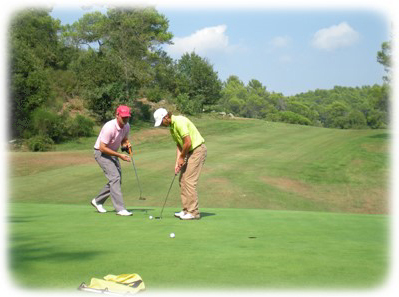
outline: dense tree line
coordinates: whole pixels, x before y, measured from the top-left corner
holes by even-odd
[[[386,128],[388,123],[389,97],[389,85],[380,85],[357,87],[341,87],[337,86],[330,90],[317,90],[286,97],[279,93],[270,93],[258,80],[252,80],[246,85],[236,76],[230,76],[224,84],[218,109],[237,115],[245,117],[264,119],[271,121],[285,122],[294,124],[309,125],[332,128],[340,128],[345,129],[352,128],[356,129],[371,128]]]
[[[381,86],[354,88],[336,87],[332,90],[318,90],[287,97],[277,93],[271,93],[255,78],[245,85],[235,75],[222,82],[209,61],[193,52],[184,54],[179,60],[172,60],[161,46],[171,43],[173,35],[168,29],[168,19],[153,8],[111,8],[104,14],[98,12],[88,13],[74,23],[63,26],[44,9],[26,9],[16,14],[10,23],[9,38],[10,114],[10,137],[25,139],[32,150],[46,150],[52,145],[72,138],[91,135],[95,124],[100,124],[113,117],[116,105],[125,104],[133,107],[135,116],[132,121],[140,120],[151,121],[150,107],[136,99],[144,97],[154,102],[164,99],[173,104],[183,113],[192,115],[215,109],[240,116],[307,125],[341,128],[385,128],[388,122],[389,75],[384,78],[385,84]],[[390,44],[384,42],[376,60],[383,65],[388,75],[390,70]],[[72,113],[66,102],[78,97],[88,114]]]

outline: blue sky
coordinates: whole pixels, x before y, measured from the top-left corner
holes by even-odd
[[[167,49],[176,59],[182,51],[196,49],[201,56],[206,56],[224,81],[231,74],[237,75],[245,84],[251,79],[258,79],[269,91],[282,92],[285,96],[320,88],[331,88],[335,85],[350,86],[357,86],[381,83],[383,74],[383,67],[376,62],[376,54],[381,47],[381,43],[389,38],[386,18],[366,11],[291,10],[250,10],[230,11],[226,10],[214,11],[175,11],[168,9],[160,10],[170,21],[170,30],[174,33],[176,44]]]
[[[202,57],[207,58],[223,82],[231,75],[237,75],[246,85],[250,79],[258,79],[269,91],[291,95],[317,89],[330,89],[337,85],[354,87],[366,85],[381,84],[384,73],[383,67],[376,60],[377,51],[381,50],[381,44],[390,38],[390,18],[383,12],[375,12],[367,8],[314,8],[310,6],[302,9],[257,7],[229,8],[189,7],[181,8],[156,5],[156,9],[169,20],[169,29],[174,35],[174,45],[164,47],[170,56],[177,60],[185,52],[194,51]],[[62,24],[72,23],[89,11],[98,10],[105,12],[104,6],[92,6],[90,10],[82,10],[78,5],[65,7],[55,4],[51,16],[61,20]]]

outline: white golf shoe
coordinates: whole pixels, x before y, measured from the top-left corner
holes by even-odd
[[[195,216],[189,213],[187,213],[181,216],[180,217],[181,220],[193,220],[200,219],[200,215]]]
[[[105,210],[102,204],[97,204],[94,198],[91,202],[92,205],[96,208],[99,213],[105,213],[107,212],[106,209]]]
[[[124,216],[132,216],[133,214],[133,213],[128,211],[125,209],[123,210],[122,210],[118,212],[117,211],[117,215]]]
[[[173,215],[178,218],[182,218],[180,217],[186,214],[185,213],[183,210],[179,212],[177,212]]]

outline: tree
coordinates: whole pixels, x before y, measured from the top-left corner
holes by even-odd
[[[170,43],[173,36],[168,30],[168,23],[167,19],[153,8],[148,7],[143,9],[112,9],[108,10],[108,19],[106,23],[106,33],[104,45],[107,49],[108,58],[118,65],[122,71],[125,87],[126,97],[130,97],[130,88],[138,88],[151,82],[155,74],[151,63],[155,53],[159,50],[161,45],[165,43]]]
[[[70,25],[69,24],[65,25],[62,36],[64,40],[65,45],[67,45],[83,49],[97,46],[100,51],[103,43],[104,32],[105,28],[106,16],[100,12],[96,11],[96,12],[84,14],[82,18]]]
[[[124,95],[124,91],[122,83],[120,80],[120,69],[105,56],[100,54],[93,49],[80,51],[79,57],[75,61],[71,63],[70,67],[77,77],[79,82],[80,95],[86,100],[88,108],[95,114],[100,122],[105,122],[110,116],[109,112],[113,113],[118,103],[117,99]]]
[[[213,70],[213,66],[205,59],[192,52],[191,54],[186,53],[179,60],[176,65],[176,85],[177,87],[176,94],[187,94],[190,100],[194,100],[201,101],[200,104],[202,110],[205,105],[211,105],[217,103],[221,96],[222,85],[217,73]]]
[[[50,102],[51,95],[49,69],[57,67],[58,57],[58,42],[57,33],[60,27],[60,22],[52,19],[49,15],[47,10],[37,9],[27,9],[15,15],[10,25],[10,81],[11,115],[10,120],[11,136],[16,137],[22,136],[29,128],[31,119],[31,113],[46,102]]]
[[[255,94],[261,97],[267,97],[268,93],[267,95],[266,87],[262,85],[262,83],[255,79],[253,79],[248,82],[247,89],[250,94]]]
[[[314,121],[315,120],[317,115],[318,115],[317,112],[313,111],[307,106],[306,105],[295,101],[292,101],[287,103],[287,111],[290,111],[303,116],[303,117],[307,118],[312,121]]]
[[[381,47],[381,51],[377,51],[377,61],[384,66],[384,69],[387,74],[387,75],[383,77],[384,81],[388,83],[391,81],[391,43],[390,41],[388,42],[383,42]]]
[[[370,128],[375,129],[386,128],[387,126],[386,122],[387,114],[381,111],[377,110],[371,110],[367,116],[367,124]]]
[[[362,112],[356,110],[352,110],[348,115],[348,121],[351,129],[352,128],[357,129],[361,129],[366,128],[367,124],[367,122],[366,118]]]
[[[231,75],[223,84],[223,88],[221,92],[221,98],[219,104],[222,110],[232,113],[236,115],[241,115],[241,111],[244,105],[245,105],[245,101],[247,96],[247,90],[243,82],[239,80],[238,76]]]
[[[325,111],[325,115],[326,121],[325,123],[326,127],[337,128],[348,128],[347,125],[348,125],[347,120],[347,116],[350,110],[348,106],[342,102],[336,101],[326,106]]]
[[[153,85],[156,80],[167,76],[158,65],[162,64],[166,66],[169,61],[161,51],[161,45],[169,42],[173,36],[168,30],[168,20],[153,8],[116,8],[107,10],[107,16],[97,12],[84,15],[81,19],[65,29],[63,37],[67,46],[71,45],[81,49],[80,55],[71,67],[76,71],[82,91],[83,97],[88,100],[90,108],[98,115],[101,121],[105,121],[109,115],[110,110],[114,113],[114,108],[119,102],[131,105],[135,104],[134,95],[138,94],[139,90]],[[94,43],[99,46],[89,46]]]
[[[165,51],[160,50],[153,54],[155,55],[153,56],[151,63],[154,70],[154,75],[153,80],[149,83],[145,92],[147,97],[150,101],[157,102],[166,97],[170,97],[174,93],[176,89],[175,66],[173,59],[169,57]]]
[[[241,109],[241,113],[244,117],[253,118],[261,118],[261,112],[263,108],[265,102],[262,97],[256,94],[248,94],[247,98],[246,98],[244,106]]]

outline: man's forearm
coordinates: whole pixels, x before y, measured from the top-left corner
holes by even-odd
[[[178,144],[176,151],[176,164],[181,154],[181,150],[182,151],[180,146]]]
[[[188,136],[187,135],[184,139],[183,147],[182,147],[180,155],[181,158],[185,159],[187,155],[188,154],[191,147],[191,138]]]
[[[185,159],[189,151],[191,144],[186,144],[186,142],[183,146],[183,149],[181,150],[180,157],[184,159]]]
[[[99,149],[101,152],[111,156],[115,156],[119,158],[121,158],[121,154],[115,151],[114,151],[106,146],[106,145],[101,144]]]

